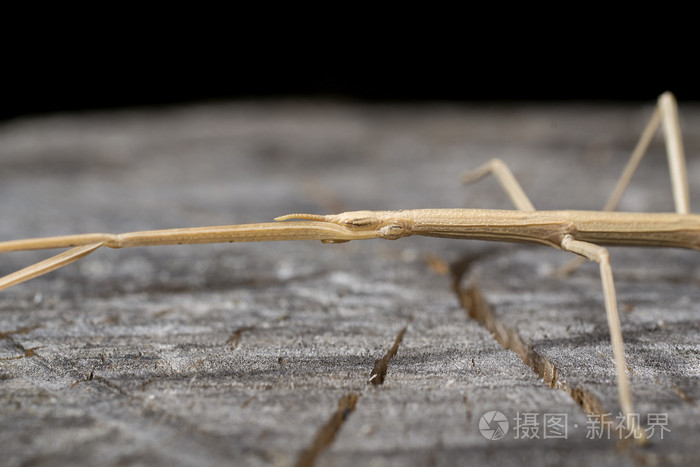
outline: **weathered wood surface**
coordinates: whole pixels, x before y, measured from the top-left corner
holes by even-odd
[[[699,256],[685,251],[612,249],[618,291],[634,394],[642,418],[651,413],[667,414],[669,431],[642,450],[611,439],[587,439],[588,412],[619,411],[597,268],[588,265],[569,278],[554,278],[552,272],[569,258],[565,253],[534,246],[410,238],[393,242],[377,240],[332,246],[314,242],[163,247],[99,251],[64,269],[0,293],[0,449],[3,465],[292,465],[314,458],[314,442],[326,436],[331,443],[318,449],[315,465],[451,465],[469,462],[484,465],[581,465],[694,464],[700,459],[698,416],[700,361]],[[511,207],[492,179],[461,187],[457,174],[496,156],[508,161],[538,209],[596,209],[603,205],[652,107],[469,107],[444,104],[385,106],[268,102],[48,117],[7,122],[0,129],[0,239],[101,231],[106,232],[266,221],[284,213],[434,207]],[[623,209],[665,211],[673,209],[662,144],[657,142],[624,200]],[[567,439],[514,439],[516,414],[534,413],[541,425],[545,414],[567,414]],[[700,109],[681,103],[681,117],[689,160],[691,187],[700,179]],[[512,427],[502,440],[488,440],[479,433],[479,418],[491,409],[505,413]],[[0,273],[6,274],[48,255],[42,252],[2,254]],[[460,298],[475,284],[487,304],[477,313],[486,324],[469,318]],[[381,385],[369,384],[370,372],[406,328]],[[522,357],[502,345],[506,333]]]

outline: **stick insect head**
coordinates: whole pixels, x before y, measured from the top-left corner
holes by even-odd
[[[358,239],[363,238],[373,238],[396,239],[410,235],[410,220],[406,212],[400,211],[350,211],[332,215],[300,214],[290,214],[276,218],[275,220],[280,221],[292,219],[299,219],[312,221],[329,222],[346,228],[349,232],[356,233]]]

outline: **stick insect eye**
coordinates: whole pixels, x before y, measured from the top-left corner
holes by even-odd
[[[407,230],[404,225],[396,224],[390,224],[385,226],[380,230],[382,234],[382,238],[393,240],[391,239],[397,239],[402,237],[406,234]]]

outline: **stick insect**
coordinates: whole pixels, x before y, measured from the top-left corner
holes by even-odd
[[[332,215],[290,214],[275,218],[276,222],[133,232],[120,234],[97,233],[17,240],[0,242],[0,252],[47,249],[70,248],[57,255],[0,278],[0,290],[7,288],[67,265],[102,247],[117,248],[160,245],[295,240],[320,240],[326,244],[378,238],[393,240],[413,235],[448,238],[537,243],[574,253],[599,265],[605,306],[616,370],[619,402],[628,427],[638,439],[644,440],[644,431],[635,423],[633,404],[626,366],[618,309],[609,254],[605,246],[615,245],[622,246],[676,247],[700,250],[700,215],[689,214],[689,197],[684,154],[680,133],[676,100],[670,92],[659,97],[652,116],[644,130],[609,200],[602,211],[537,211],[505,163],[496,159],[464,175],[464,180],[469,183],[490,174],[496,177],[517,210],[459,209],[424,209],[389,211],[354,211]],[[650,142],[660,125],[663,129],[668,156],[676,213],[630,213],[614,212]],[[573,261],[562,269],[568,274],[577,268],[581,261]]]

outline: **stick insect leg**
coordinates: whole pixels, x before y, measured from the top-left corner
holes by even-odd
[[[496,178],[517,209],[524,211],[534,211],[536,210],[513,174],[506,164],[500,159],[494,158],[485,164],[472,171],[466,172],[462,174],[462,181],[466,183],[470,183],[478,180],[489,174],[493,174]]]
[[[659,97],[659,104],[663,118],[663,127],[673,191],[676,212],[680,214],[686,214],[690,213],[689,191],[684,149],[680,129],[676,99],[670,92],[666,92]]]
[[[633,416],[633,405],[629,382],[627,375],[627,369],[615,290],[608,251],[604,248],[594,244],[575,240],[572,236],[566,235],[562,241],[561,246],[563,250],[573,252],[598,263],[600,267],[600,271],[605,301],[605,305],[616,369],[618,392],[622,412],[626,420],[626,426],[637,440],[644,441],[645,433],[638,425],[636,420]]]
[[[684,151],[680,129],[676,99],[670,91],[659,96],[658,101],[651,118],[647,124],[610,197],[604,206],[603,211],[614,211],[617,207],[650,143],[659,126],[662,126],[666,147],[676,212],[680,214],[686,214],[690,212],[689,199],[689,192]],[[582,265],[585,259],[576,256],[557,272],[562,275],[568,275]]]
[[[690,212],[689,201],[689,193],[684,151],[680,129],[676,99],[670,91],[659,96],[657,105],[652,116],[642,134],[609,199],[603,209],[605,211],[612,211],[616,209],[618,204],[629,184],[631,179],[647,149],[658,127],[662,126],[666,147],[676,212],[680,214],[686,214]]]
[[[99,242],[76,247],[47,259],[0,278],[0,290],[10,287],[47,273],[71,263],[81,258],[94,251],[104,244]]]

